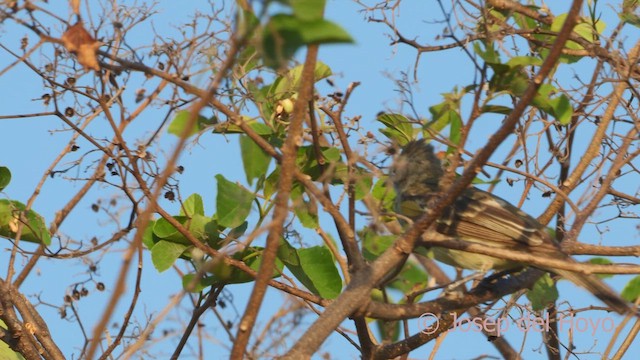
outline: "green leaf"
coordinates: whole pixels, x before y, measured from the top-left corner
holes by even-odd
[[[2,341],[0,341],[0,359],[5,360],[24,360],[24,358],[20,353],[16,352],[13,351],[6,342]],[[5,332],[7,329],[7,327],[3,320],[0,320],[0,328],[2,328]]]
[[[317,205],[314,199],[310,199],[309,201],[305,201],[302,197],[294,200],[294,212],[300,222],[303,226],[307,228],[314,229],[319,226],[318,213]]]
[[[370,192],[373,182],[372,175],[365,173],[356,174],[356,180],[354,185],[355,189],[355,200],[362,200]],[[363,172],[358,169],[358,172]]]
[[[325,6],[325,0],[291,0],[290,3],[296,17],[303,20],[318,20],[323,18]]]
[[[175,242],[186,244],[189,244],[189,241],[172,225],[165,218],[161,218],[156,220],[153,226],[153,234],[160,239]],[[190,218],[186,216],[172,216],[175,220],[184,225]]]
[[[192,216],[173,216],[173,218],[181,224],[197,239],[202,242],[206,242],[215,247],[214,245],[219,236],[217,229],[217,225],[216,221],[209,217],[203,215],[195,214]],[[157,219],[153,226],[153,235],[159,239],[182,244],[189,245],[192,243],[164,218]]]
[[[635,302],[638,297],[640,297],[640,276],[635,276],[624,288],[621,294],[622,298],[630,302]]]
[[[11,181],[11,174],[10,169],[6,167],[0,166],[0,191],[3,191]]]
[[[401,332],[400,321],[394,320],[384,320],[376,319],[375,322],[379,335],[383,342],[390,343],[394,342],[398,340]]]
[[[481,112],[484,113],[496,113],[504,115],[506,115],[510,114],[513,110],[512,108],[506,106],[487,104],[481,108]]]
[[[240,226],[246,219],[251,211],[252,203],[255,199],[255,195],[237,184],[227,180],[220,174],[216,175],[217,183],[217,196],[216,200],[218,225],[228,228],[234,228]]]
[[[622,12],[623,13],[619,13],[619,17],[622,22],[627,23],[636,27],[640,27],[640,17],[636,14],[632,13]]]
[[[333,258],[327,247],[319,246],[302,249],[296,249],[282,238],[278,251],[277,256],[298,281],[300,281],[309,291],[328,299],[332,299],[338,296],[342,288],[342,280],[340,277]]]
[[[277,251],[277,257],[284,263],[287,268],[292,267],[290,266],[296,267],[300,266],[300,262],[297,251],[294,247],[290,245],[286,239],[282,238],[280,240],[280,244]]]
[[[263,194],[266,199],[269,199],[274,194],[277,189],[277,184],[279,180],[280,171],[280,167],[276,166],[274,170],[265,180]]]
[[[571,105],[570,100],[565,94],[560,94],[558,97],[550,100],[550,103],[553,109],[552,114],[561,125],[568,125],[571,121],[573,113],[573,109]]]
[[[608,265],[612,264],[612,261],[606,258],[600,257],[595,257],[588,260],[587,263],[601,265]],[[601,279],[610,278],[614,276],[611,274],[594,274]]]
[[[508,71],[496,71],[489,83],[491,89],[495,91],[506,91],[518,97],[524,94],[529,85],[529,78],[522,68],[519,66],[514,68],[508,67]]]
[[[599,34],[603,32],[607,25],[601,20],[596,21],[595,24],[582,20],[575,25],[573,32],[577,34],[589,42],[592,43],[599,38]],[[554,18],[550,28],[551,31],[559,32],[567,18],[567,13],[558,15]],[[565,46],[567,49],[578,50],[584,50],[583,46],[573,41],[569,40]],[[565,62],[572,63],[577,61],[582,58],[582,56],[568,55],[563,55],[561,59]]]
[[[532,289],[526,293],[528,299],[531,301],[533,310],[535,311],[539,311],[544,309],[551,304],[555,303],[559,296],[557,289],[554,282],[549,275],[550,274],[545,273],[534,285]]]
[[[184,201],[180,210],[180,216],[189,216],[200,215],[204,216],[204,206],[202,198],[199,194],[195,193],[191,195]]]
[[[400,291],[404,294],[408,294],[425,288],[428,286],[428,282],[429,276],[422,268],[411,259],[409,259],[405,264],[400,272],[387,287],[395,289]]]
[[[170,241],[160,240],[151,249],[151,255],[152,261],[156,269],[160,272],[162,272],[170,268],[174,263],[182,254],[189,246]]]
[[[253,130],[259,135],[264,136],[273,134],[273,129],[267,125],[263,123],[258,122],[256,119],[252,119],[243,117],[243,121]],[[230,122],[224,122],[213,126],[213,133],[226,134],[243,134],[244,132],[239,126]]]
[[[189,292],[196,293],[200,292],[209,287],[216,284],[216,278],[209,276],[200,278],[197,282],[195,279],[196,274],[187,274],[183,276],[182,281],[183,289]]]
[[[473,46],[475,53],[479,55],[485,62],[489,63],[493,63],[500,64],[500,56],[498,52],[494,48],[492,43],[489,45],[483,42],[474,42]],[[482,45],[484,45],[485,49],[482,48]]]
[[[169,133],[180,137],[186,126],[192,113],[188,110],[184,110],[177,113],[168,128]],[[189,137],[199,132],[206,127],[212,124],[212,122],[203,116],[199,115],[192,129],[189,130],[187,137]]]
[[[412,124],[407,118],[400,114],[385,113],[378,115],[376,120],[382,123],[386,127],[379,130],[391,140],[402,146],[406,145],[410,141],[414,139],[414,130]]]
[[[363,255],[366,260],[375,260],[379,256],[392,245],[396,238],[396,236],[392,235],[380,235],[376,233],[370,229],[366,229],[358,233],[362,242],[362,251]]]
[[[269,93],[275,100],[279,100],[290,97],[290,96],[298,91],[302,77],[303,65],[298,65],[293,68],[283,75],[277,78],[269,89]],[[331,69],[324,63],[318,61],[315,66],[314,73],[314,79],[316,82],[332,75]]]
[[[312,285],[310,290],[324,298],[329,299],[334,299],[340,294],[342,287],[342,280],[337,269],[333,258],[329,250],[323,246],[316,246],[297,250],[302,270],[307,276],[312,284],[302,284],[307,287]]]
[[[303,173],[310,176],[314,181],[324,174],[324,172],[327,166],[320,166],[313,146],[301,146],[298,150],[296,160],[296,164]],[[336,165],[332,167],[334,171],[336,181],[332,182],[333,184],[340,183],[346,174],[346,165],[340,162],[342,156],[339,149],[334,147],[329,148],[321,148],[321,152],[323,157],[327,163]]]
[[[375,183],[372,189],[371,193],[374,198],[382,203],[382,208],[388,211],[393,211],[394,206],[395,192],[392,186],[389,186],[387,177],[382,177]]]
[[[528,66],[541,66],[543,61],[539,58],[538,57],[526,56],[517,56],[510,59],[509,60],[506,64],[511,67]]]
[[[248,184],[252,185],[254,180],[266,175],[271,159],[271,157],[258,146],[252,139],[247,136],[241,136],[240,141],[241,153],[245,172]]]
[[[20,222],[20,213],[25,211],[26,206],[20,202],[6,199],[0,199],[0,237],[5,237],[10,239],[14,239]],[[45,224],[44,218],[31,209],[24,214],[25,223],[22,228],[21,237],[21,241],[37,243],[42,243],[46,245],[50,245],[51,239],[49,232]]]
[[[142,240],[143,244],[148,248],[146,249],[151,249],[155,244],[157,242],[161,239],[154,235],[153,230],[156,221],[155,220],[151,220],[147,226],[144,232]]]
[[[215,281],[227,284],[235,284],[249,282],[254,280],[254,278],[243,271],[224,263],[223,259],[218,259],[214,258],[206,264],[207,270],[215,276]],[[259,271],[262,255],[263,248],[259,247],[251,247],[236,253],[232,257],[237,260],[243,261],[248,266],[255,271]],[[277,277],[281,275],[284,264],[277,258],[272,278],[273,277]]]
[[[458,145],[460,141],[462,132],[462,119],[457,111],[449,111],[450,121],[450,131],[449,138],[452,144]],[[457,151],[457,146],[449,146],[447,152],[450,153]]]
[[[278,14],[273,16],[265,26],[263,32],[263,38],[262,42],[264,53],[264,59],[267,66],[278,68],[285,64],[295,53],[302,46],[314,43],[318,44],[335,43],[349,43],[353,41],[347,32],[339,26],[332,22],[323,19],[305,20],[292,15],[284,14]]]

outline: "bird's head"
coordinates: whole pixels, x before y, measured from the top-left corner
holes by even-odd
[[[389,175],[397,194],[410,195],[417,195],[422,194],[426,191],[432,191],[439,186],[438,184],[443,175],[443,172],[440,160],[434,152],[433,146],[421,139],[412,141],[406,144],[402,149],[400,153],[395,156]]]

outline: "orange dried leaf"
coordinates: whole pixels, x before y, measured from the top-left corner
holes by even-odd
[[[81,0],[70,0],[70,3],[73,10],[74,14],[79,15],[80,13],[79,9],[80,1]]]
[[[71,53],[76,55],[79,63],[86,68],[98,71],[100,69],[96,54],[97,50],[101,45],[101,43],[93,38],[84,28],[81,22],[79,22],[72,26],[63,34],[61,39],[64,47]]]

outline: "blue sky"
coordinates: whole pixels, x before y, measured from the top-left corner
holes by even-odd
[[[350,82],[358,81],[362,83],[354,93],[347,108],[347,116],[362,115],[362,126],[376,133],[375,115],[380,111],[399,109],[399,98],[394,84],[388,77],[397,77],[400,72],[413,73],[415,50],[403,45],[389,46],[388,30],[382,24],[366,23],[364,14],[358,12],[359,6],[351,1],[328,1],[326,17],[347,28],[356,44],[321,47],[320,60],[328,64],[334,72],[333,80],[338,89],[345,89]],[[54,116],[23,119],[0,120],[0,133],[3,137],[3,151],[0,157],[0,165],[10,167],[14,180],[1,196],[26,202],[49,165],[69,140],[71,133]],[[241,162],[230,154],[237,154],[239,147],[234,136],[224,138],[206,134],[187,148],[180,161],[187,171],[179,178],[183,198],[196,191],[203,196],[207,213],[213,213],[215,202],[215,174],[222,173],[230,180],[245,182]],[[417,72],[418,81],[415,85],[417,111],[427,117],[429,107],[441,101],[441,94],[472,83],[474,74],[465,55],[459,48],[438,53],[423,54]],[[32,274],[23,287],[24,293],[38,295],[43,303],[60,305],[70,282],[88,280],[87,264],[78,259],[71,267],[68,261],[40,260],[36,274]],[[39,101],[32,101],[43,95],[42,81],[20,64],[0,78],[0,115],[41,112],[46,110]],[[91,210],[91,204],[97,201],[108,202],[113,190],[103,186],[95,188],[79,206],[60,231],[78,240],[88,241],[94,236],[105,237],[113,227],[104,217],[97,217]],[[146,255],[144,268],[142,300],[136,315],[139,321],[154,316],[180,287],[180,277],[173,271],[157,273]],[[106,293],[98,293],[90,282],[87,286],[92,294],[77,303],[77,309],[88,333],[104,308],[121,262],[121,253],[115,253],[105,257],[99,265],[96,280],[106,283]],[[418,41],[433,42],[443,25],[429,22],[442,17],[435,2],[408,1],[400,9],[401,20],[400,29],[410,34],[418,34]],[[64,176],[81,176],[89,162],[82,168],[47,181],[34,207],[49,223],[57,211],[83,184],[66,180]],[[439,351],[440,358],[469,358],[482,354],[497,355],[496,349],[482,336],[461,331],[450,332]],[[156,30],[162,35],[174,36],[177,29],[196,8],[205,11],[210,8],[202,1],[177,2],[164,1],[157,4],[158,13],[152,18]],[[56,316],[56,308],[43,305],[37,307],[50,322],[52,333],[67,356],[78,352],[83,340],[65,336],[70,333],[79,334],[78,325],[75,321],[61,320]],[[506,334],[514,347],[518,348],[525,337],[529,337],[523,345],[525,358],[545,357],[538,335],[514,330]],[[235,305],[219,310],[224,318],[237,322],[251,289],[249,284],[228,287],[234,298],[227,303]],[[321,350],[331,353],[334,358],[357,358],[357,353],[341,336],[332,336]],[[607,244],[630,245],[639,242],[633,224],[614,229],[606,234]],[[162,111],[151,111],[131,129],[131,140],[148,134],[161,122]],[[9,20],[2,27],[2,43],[15,50],[21,36],[28,35],[32,43],[38,40],[25,29],[14,26]],[[559,288],[568,294],[573,306],[586,306],[593,303],[591,296],[562,281]],[[469,148],[476,149],[484,144],[486,137],[495,127],[497,120],[485,120],[469,142]],[[283,299],[282,295],[270,289],[260,321],[263,325]],[[522,182],[511,188],[503,184],[498,187],[497,194],[516,203],[521,196]],[[548,201],[532,195],[523,208],[534,215],[540,214]],[[143,44],[150,39],[150,32],[137,31],[129,34],[131,43]],[[207,344],[207,354],[227,355],[228,349],[212,341]],[[226,336],[219,326],[206,326],[211,337],[226,342]],[[110,138],[103,126],[93,124],[87,132],[97,137]],[[154,337],[159,339],[161,330],[179,329],[179,322],[187,320],[172,317],[172,323],[160,327]],[[412,353],[413,358],[426,358],[434,344],[429,344]],[[576,335],[579,349],[588,348],[592,337]],[[615,20],[611,9],[601,4],[605,21],[612,25]],[[620,290],[629,277],[619,277],[610,282]],[[164,134],[161,141],[165,150],[176,140]],[[14,60],[4,52],[0,60],[0,69]],[[597,243],[599,238],[592,227],[583,234]],[[113,321],[121,320],[130,290]],[[154,350],[172,351],[175,339],[168,344],[159,346]],[[0,264],[6,263],[9,254],[1,246]],[[587,71],[591,63],[586,60],[575,69]],[[177,213],[177,205],[164,201],[170,212]],[[67,14],[66,8],[50,4],[60,14]],[[90,143],[79,141],[82,150],[92,149]],[[636,343],[630,354],[640,354],[640,344]],[[213,324],[218,322],[209,315],[202,321]],[[315,317],[308,315],[302,321],[309,325]],[[199,86],[204,86],[206,78],[194,79]],[[49,56],[50,48],[34,58]],[[571,72],[559,73],[559,77],[573,77]],[[168,153],[157,153],[161,163]],[[409,324],[414,330],[419,326],[417,320]],[[600,342],[593,345],[601,350],[606,344]],[[318,88],[330,92],[328,85],[324,84]],[[618,325],[621,319],[609,314]],[[34,247],[30,244],[23,244],[27,251]],[[326,227],[333,230],[331,222],[325,221]],[[630,32],[629,37],[638,36],[637,32]],[[370,148],[376,151],[382,152],[383,148]],[[91,10],[95,17],[98,8]],[[6,34],[17,34],[17,39]],[[24,263],[19,258],[18,268]]]

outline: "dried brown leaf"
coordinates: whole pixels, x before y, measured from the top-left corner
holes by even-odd
[[[76,55],[79,63],[86,68],[96,70],[96,71],[100,70],[96,54],[98,49],[101,45],[100,41],[95,40],[83,26],[82,22],[79,22],[72,26],[63,34],[61,39],[64,47],[71,53]]]

